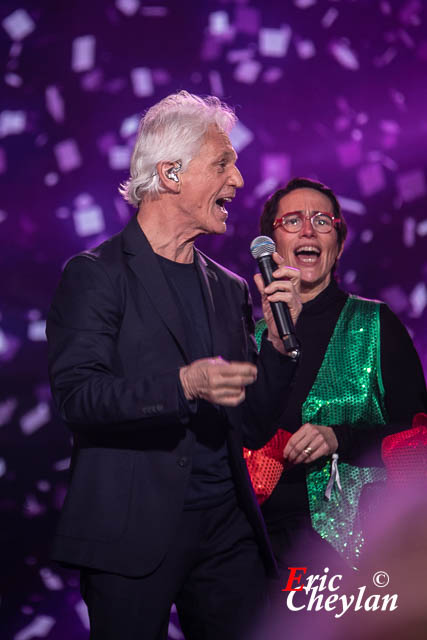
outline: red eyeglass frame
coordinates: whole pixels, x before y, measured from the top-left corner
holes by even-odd
[[[310,220],[317,215],[320,214],[324,215],[328,217],[332,220],[333,227],[335,228],[340,225],[342,221],[340,218],[333,216],[329,213],[320,211],[313,211],[309,217],[305,216],[304,218]],[[288,216],[293,215],[304,213],[303,211],[291,211],[284,214],[279,218],[274,221],[273,226],[273,230],[277,229],[279,226],[283,226],[283,219]]]

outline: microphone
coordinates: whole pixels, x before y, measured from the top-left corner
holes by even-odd
[[[283,340],[286,352],[294,360],[298,359],[300,355],[300,346],[295,334],[295,330],[288,306],[285,302],[271,302],[270,304],[275,322],[280,338]],[[258,236],[251,242],[250,249],[253,258],[257,260],[260,271],[266,286],[275,280],[272,273],[278,268],[271,255],[276,251],[276,246],[273,240],[267,236]]]

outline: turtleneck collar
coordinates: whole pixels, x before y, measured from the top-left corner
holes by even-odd
[[[347,298],[348,294],[339,288],[338,284],[333,276],[329,284],[329,285],[314,298],[303,304],[302,314],[307,315],[314,315],[320,313],[325,309],[330,307],[333,303]]]

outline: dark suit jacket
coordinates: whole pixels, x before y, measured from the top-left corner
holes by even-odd
[[[189,419],[179,400],[179,368],[188,363],[184,327],[167,282],[148,241],[134,217],[124,230],[94,250],[75,257],[67,264],[48,315],[49,370],[53,395],[62,417],[74,434],[71,484],[64,506],[53,547],[53,559],[131,576],[144,575],[154,570],[165,555],[184,501],[186,486],[190,474],[194,435],[186,426]],[[196,259],[207,304],[214,353],[228,360],[253,361],[258,365],[258,380],[248,388],[245,402],[238,407],[225,409],[229,427],[227,439],[232,470],[238,498],[253,526],[268,568],[273,571],[274,563],[242,456],[242,444],[252,449],[260,447],[273,435],[295,367],[289,359],[281,355],[266,341],[258,357],[254,340],[250,300],[246,282],[196,251]]]

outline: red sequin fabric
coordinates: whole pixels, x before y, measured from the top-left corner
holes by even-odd
[[[259,504],[261,504],[270,496],[278,482],[283,471],[285,464],[283,457],[283,451],[288,441],[292,434],[285,430],[279,429],[273,438],[260,450],[249,450],[245,448],[243,453],[249,473]]]
[[[382,458],[387,469],[388,483],[398,487],[403,487],[413,484],[422,484],[425,486],[427,482],[427,414],[423,413],[415,414],[411,429],[393,434],[384,438],[382,445]]]

